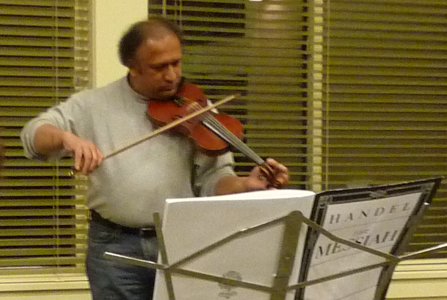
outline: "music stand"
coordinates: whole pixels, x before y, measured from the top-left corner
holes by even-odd
[[[432,252],[447,248],[447,243],[410,254],[402,255],[401,253],[413,230],[433,196],[440,183],[440,179],[430,179],[430,180],[407,183],[398,185],[377,187],[352,190],[342,190],[330,191],[317,194],[312,217],[315,221],[306,217],[299,211],[293,211],[282,217],[235,232],[218,241],[203,248],[179,261],[169,263],[162,225],[159,214],[154,214],[155,224],[160,247],[160,257],[161,263],[157,263],[112,253],[106,252],[105,257],[113,260],[163,271],[168,296],[168,300],[176,300],[172,276],[179,275],[217,283],[228,292],[222,296],[229,299],[233,296],[232,289],[238,287],[259,291],[269,295],[271,300],[283,300],[291,296],[290,292],[296,291],[295,299],[304,299],[305,288],[311,286],[378,268],[383,268],[378,282],[374,299],[384,299],[395,265],[404,260],[411,259]],[[350,240],[336,236],[324,228],[324,219],[331,204],[345,203],[348,199],[358,202],[359,198],[351,198],[355,195],[365,195],[369,193],[366,199],[379,198],[384,199],[388,196],[397,197],[407,194],[421,194],[412,213],[391,253],[385,253]],[[232,241],[282,223],[284,227],[280,245],[280,254],[272,286],[250,282],[235,278],[214,275],[181,268],[187,263],[203,255]],[[382,259],[382,261],[317,278],[308,278],[312,267],[311,263],[313,254],[317,246],[317,239],[321,236],[352,249],[359,250]],[[300,268],[299,283],[290,285],[290,277],[294,264],[295,258],[303,261]],[[300,239],[306,238],[307,242],[301,257],[297,257],[297,246]],[[303,237],[303,227],[308,229]]]

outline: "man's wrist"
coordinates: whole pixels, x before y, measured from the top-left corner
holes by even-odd
[[[226,176],[222,178],[221,178],[216,187],[215,194],[218,195],[224,195],[229,194],[240,193],[248,191],[247,181],[247,177],[231,176]]]

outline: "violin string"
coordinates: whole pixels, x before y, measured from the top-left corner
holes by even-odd
[[[214,130],[216,131],[224,136],[224,139],[234,146],[246,155],[251,158],[255,161],[259,161],[260,157],[252,150],[247,146],[238,138],[218,121],[214,117],[210,116],[206,116],[206,122],[211,124],[211,126],[216,129]],[[262,160],[261,165],[263,162]]]
[[[227,142],[235,147],[244,154],[251,159],[260,166],[265,166],[265,161],[261,157],[244,143],[234,134],[229,130],[222,124],[209,112],[206,112],[201,115],[205,117],[200,121],[213,132]],[[272,174],[269,168],[262,167],[261,171],[269,178],[271,178]],[[193,102],[191,106],[192,110],[198,110],[203,108],[196,102]],[[282,185],[275,182],[274,186],[280,186]]]
[[[245,144],[236,136],[224,126],[215,118],[208,112],[204,114],[204,121],[208,128],[214,132],[226,141],[235,147],[248,157],[258,164],[261,165],[265,163],[264,160]],[[192,108],[196,110],[200,108],[200,104],[196,103],[195,102]]]
[[[211,130],[234,146],[244,154],[248,157],[252,159],[256,164],[260,165],[265,165],[265,161],[255,152],[245,144],[236,136],[224,126],[215,118],[209,113],[205,114],[206,121],[212,123],[211,127],[217,127],[209,129]],[[272,175],[272,174],[269,168],[263,168],[262,171],[269,179]],[[225,138],[220,135],[221,133]],[[231,140],[232,142],[228,141]]]
[[[232,144],[240,144],[241,142],[236,136],[225,127],[217,120],[211,115],[208,112],[207,114],[203,114],[205,118],[201,120],[205,122],[205,126],[206,124],[208,128],[214,132],[226,141]],[[194,108],[195,110],[199,109],[200,106],[196,103],[195,102]]]
[[[217,133],[222,135],[224,139],[234,146],[247,156],[259,164],[263,164],[264,162],[256,153],[245,144],[236,136],[224,126],[215,118],[212,115],[208,114],[205,117],[205,121],[211,125]]]

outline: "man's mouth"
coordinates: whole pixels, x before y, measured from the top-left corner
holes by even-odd
[[[176,86],[167,86],[165,87],[161,87],[159,90],[163,92],[167,92],[176,91]]]

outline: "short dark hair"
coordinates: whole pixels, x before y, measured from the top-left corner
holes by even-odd
[[[182,43],[182,36],[180,28],[174,22],[162,17],[151,17],[150,19],[134,23],[125,33],[121,38],[119,45],[119,55],[120,61],[124,66],[129,67],[136,54],[137,50],[146,39],[151,38],[158,39],[164,37],[169,34],[174,34]]]

